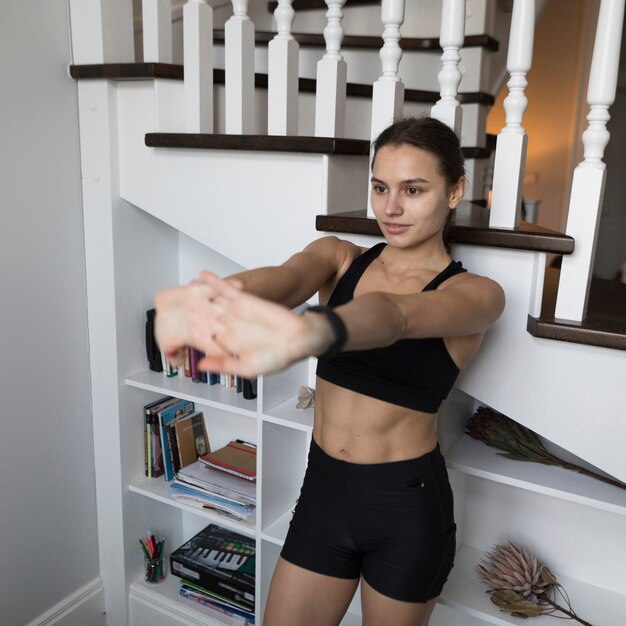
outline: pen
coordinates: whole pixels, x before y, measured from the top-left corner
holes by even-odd
[[[243,440],[238,439],[235,442],[245,446],[256,449],[257,445]]]

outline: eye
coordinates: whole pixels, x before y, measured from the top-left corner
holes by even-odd
[[[408,187],[406,190],[407,195],[411,196],[415,196],[419,194],[421,190],[416,187]]]
[[[385,192],[386,191],[386,187],[383,185],[379,184],[375,184],[372,186],[372,190],[376,193],[381,194]]]

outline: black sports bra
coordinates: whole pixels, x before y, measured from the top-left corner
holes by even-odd
[[[441,403],[448,395],[459,373],[459,369],[450,356],[442,338],[425,338],[421,339],[404,339],[383,348],[360,351],[346,351],[330,359],[318,361],[317,376],[338,386],[403,407],[430,413],[436,413]],[[369,264],[379,256],[387,243],[381,242],[358,256],[338,282],[327,305],[334,308],[352,300],[356,285]],[[424,287],[423,291],[435,290],[439,285],[452,276],[465,271],[460,262],[452,261],[443,271]]]

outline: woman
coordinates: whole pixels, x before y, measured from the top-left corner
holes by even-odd
[[[445,125],[431,118],[402,120],[385,130],[375,142],[371,194],[372,207],[386,241],[368,250],[333,237],[319,238],[279,267],[255,269],[223,281],[205,271],[194,285],[165,290],[156,296],[158,342],[175,363],[181,363],[184,346],[193,345],[207,354],[201,365],[208,370],[233,372],[248,377],[280,370],[305,357],[318,356],[313,435],[306,477],[292,523],[272,580],[264,621],[264,626],[335,625],[342,620],[360,580],[364,625],[425,626],[452,566],[455,547],[452,495],[435,433],[435,416],[458,374],[476,353],[487,328],[499,318],[505,304],[502,289],[490,279],[471,274],[449,258],[443,235],[451,211],[461,202],[465,188],[463,158],[457,136]],[[298,315],[288,310],[305,302],[317,292],[322,305]]]

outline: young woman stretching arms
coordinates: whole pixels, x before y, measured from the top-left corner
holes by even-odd
[[[450,212],[461,202],[465,187],[463,160],[457,136],[445,125],[431,118],[402,120],[384,131],[376,141],[371,183],[371,205],[386,241],[367,250],[330,236],[317,240],[280,266],[247,271],[224,281],[205,271],[193,285],[168,289],[156,294],[157,338],[161,347],[176,364],[182,362],[185,346],[191,345],[208,354],[201,364],[207,370],[232,372],[247,377],[278,371],[308,356],[318,356],[313,435],[306,475],[293,520],[272,580],[263,626],[332,626],[340,623],[360,581],[364,626],[425,626],[454,562],[455,540],[452,494],[434,430],[437,411],[459,373],[475,354],[487,328],[499,318],[505,303],[499,284],[468,272],[449,258],[443,236]],[[322,304],[299,315],[289,311],[318,293]]]

